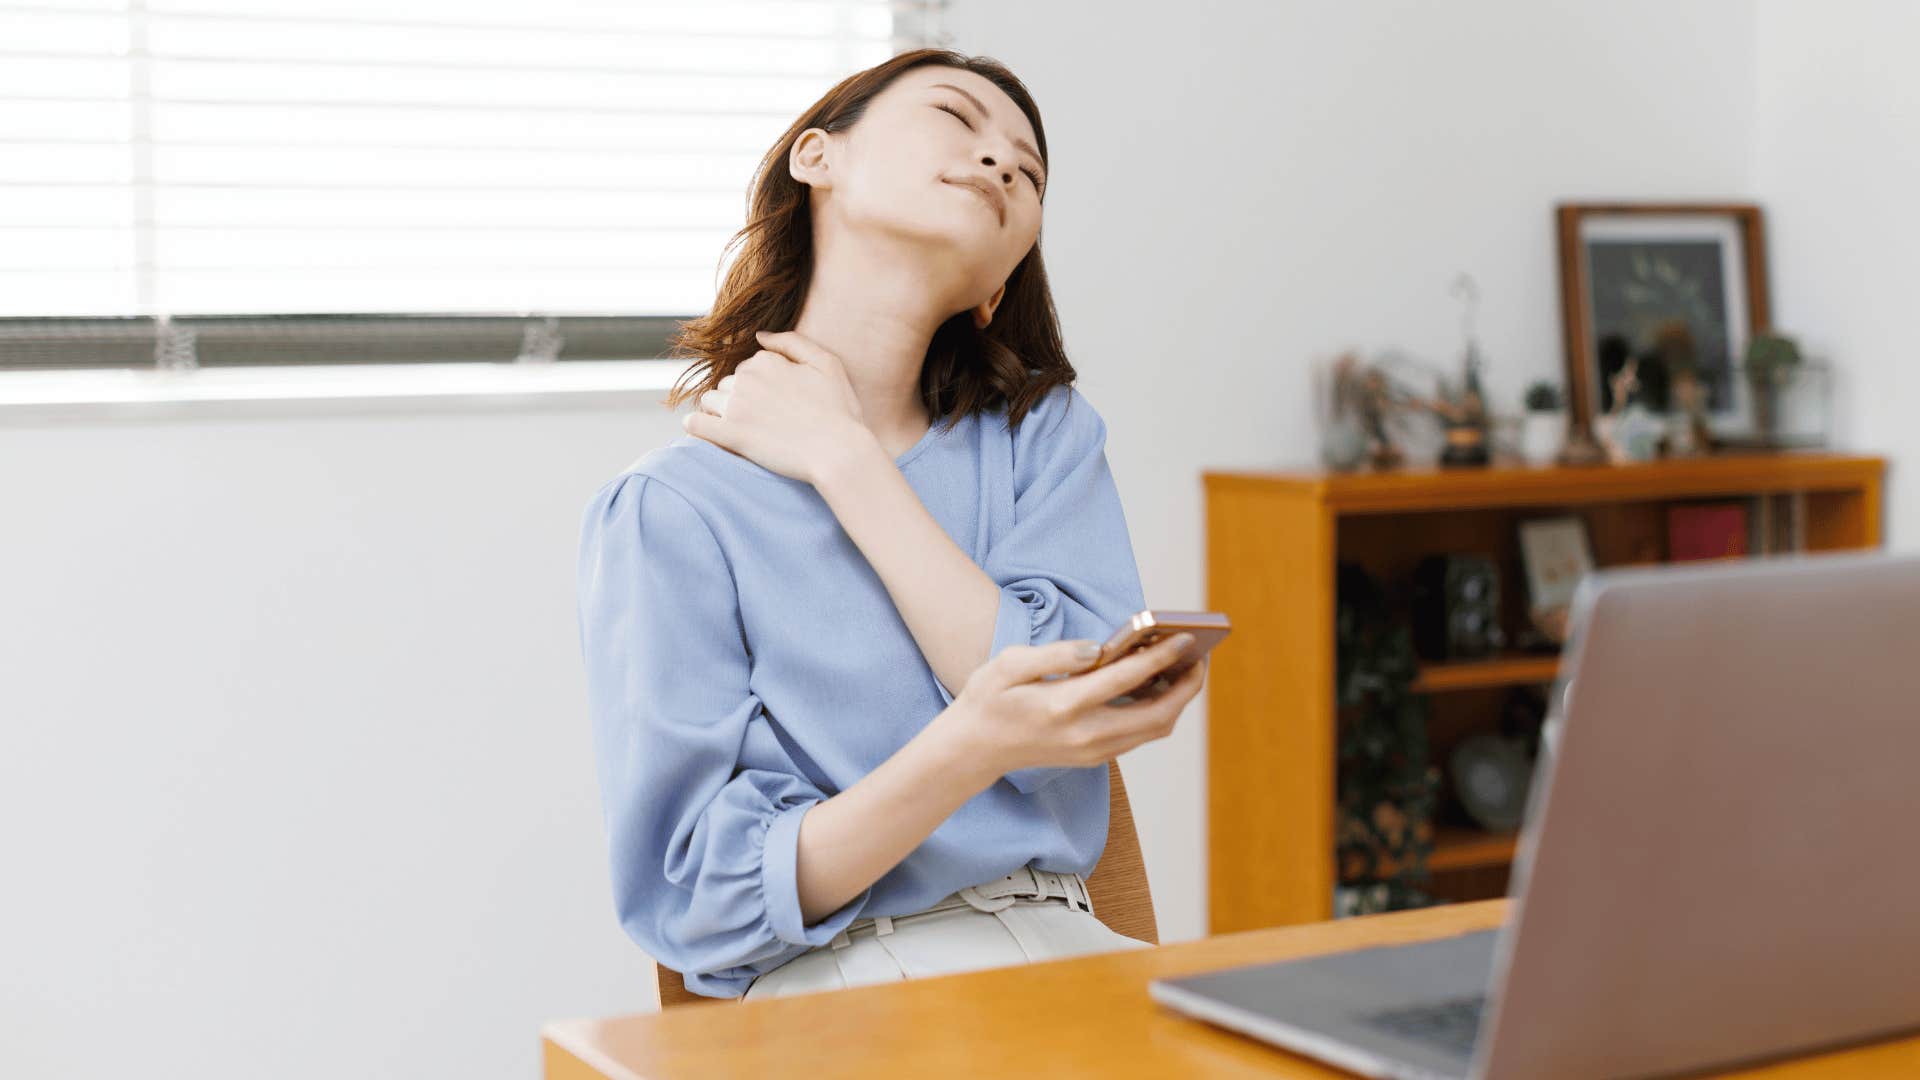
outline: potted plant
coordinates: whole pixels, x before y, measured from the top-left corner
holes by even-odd
[[[1764,331],[1754,335],[1745,352],[1745,372],[1753,397],[1753,417],[1755,434],[1765,443],[1773,442],[1777,427],[1779,391],[1792,382],[1802,363],[1802,356],[1797,342],[1787,335]]]
[[[1567,431],[1568,415],[1559,385],[1547,380],[1538,380],[1529,385],[1524,396],[1526,412],[1521,433],[1521,448],[1523,456],[1529,463],[1536,465],[1552,465],[1561,451]]]
[[[1344,562],[1337,568],[1336,639],[1337,766],[1336,855],[1339,882],[1336,907],[1351,915],[1426,906],[1434,900],[1426,890],[1440,773],[1429,761],[1426,701],[1411,688],[1419,669],[1409,624],[1395,611],[1382,584],[1357,563]]]

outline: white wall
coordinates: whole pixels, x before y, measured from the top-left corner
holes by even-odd
[[[680,429],[648,396],[604,408],[12,426],[0,417],[0,702],[9,738],[0,773],[8,862],[0,941],[0,1074],[100,1076],[137,1069],[224,1076],[531,1075],[542,1020],[640,1008],[646,966],[612,921],[580,678],[572,580],[579,511],[597,483]],[[1859,289],[1840,259],[1872,247],[1883,277],[1911,276],[1912,231],[1885,237],[1897,187],[1864,175],[1890,151],[1864,120],[1835,133],[1825,112],[1797,107],[1834,73],[1799,69],[1794,47],[1824,16],[1768,4],[1758,30],[1749,2],[1185,3],[1169,18],[1163,6],[964,0],[950,18],[962,50],[999,56],[1029,81],[1048,120],[1054,175],[1044,242],[1081,388],[1103,413],[1150,603],[1185,608],[1204,602],[1199,472],[1206,468],[1303,464],[1313,456],[1305,366],[1343,347],[1398,345],[1449,361],[1460,340],[1449,280],[1469,269],[1483,286],[1482,335],[1500,401],[1561,366],[1550,204],[1563,197],[1771,199],[1779,317],[1913,395],[1894,348],[1892,283]],[[1204,709],[1196,707],[1176,735],[1125,760],[1166,941],[1204,933]],[[1857,434],[1889,442],[1899,435],[1894,404],[1861,403]],[[1861,192],[1873,195],[1834,234],[1820,224]],[[1815,135],[1843,164],[1830,170],[1799,148]]]
[[[1913,466],[1920,453],[1920,425],[1914,422],[1920,399],[1920,322],[1913,316],[1920,280],[1920,106],[1920,72],[1912,62],[1912,45],[1920,39],[1920,7],[1901,0],[1836,0],[1818,5],[1760,0],[1758,26],[1754,187],[1765,195],[1769,219],[1774,321],[1838,366],[1837,416],[1844,445],[1890,455],[1886,516],[1889,548],[1920,550],[1920,483]]]
[[[649,999],[651,970],[614,922],[584,704],[573,594],[580,513],[596,485],[679,428],[647,392],[613,408],[30,425],[0,418],[0,710],[7,738],[1,755],[0,1076],[530,1077],[537,1074],[537,1027],[547,1019],[632,1012]]]

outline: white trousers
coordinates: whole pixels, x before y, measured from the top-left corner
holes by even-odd
[[[752,980],[742,1000],[799,994],[1151,946],[1111,930],[1092,913],[1083,877],[1032,871],[1024,867],[1008,877],[959,891],[917,914],[857,919],[829,944],[817,947]],[[1056,893],[1043,899],[1033,893]]]

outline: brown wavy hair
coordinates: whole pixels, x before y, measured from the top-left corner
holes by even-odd
[[[1044,168],[1047,164],[1047,139],[1037,107],[1021,81],[994,59],[933,48],[905,52],[842,80],[792,123],[758,164],[748,194],[748,223],[729,240],[725,250],[739,248],[709,314],[682,322],[670,340],[669,358],[693,360],[662,404],[672,408],[705,392],[760,349],[753,331],[790,331],[797,321],[811,279],[813,247],[808,186],[792,177],[786,165],[797,137],[811,127],[837,134],[856,125],[870,101],[904,72],[930,63],[971,71],[993,82],[1015,102],[1030,122]],[[936,329],[923,362],[919,385],[921,397],[936,423],[1006,404],[1009,427],[1017,427],[1029,408],[1056,386],[1071,383],[1076,375],[1066,356],[1037,237],[1035,244],[1009,276],[1004,297],[987,328],[975,327],[970,310],[957,313]]]

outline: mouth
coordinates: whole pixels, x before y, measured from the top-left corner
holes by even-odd
[[[945,180],[951,185],[973,191],[995,214],[1001,225],[1005,225],[1005,206],[998,192],[992,191],[979,182],[970,180]]]

